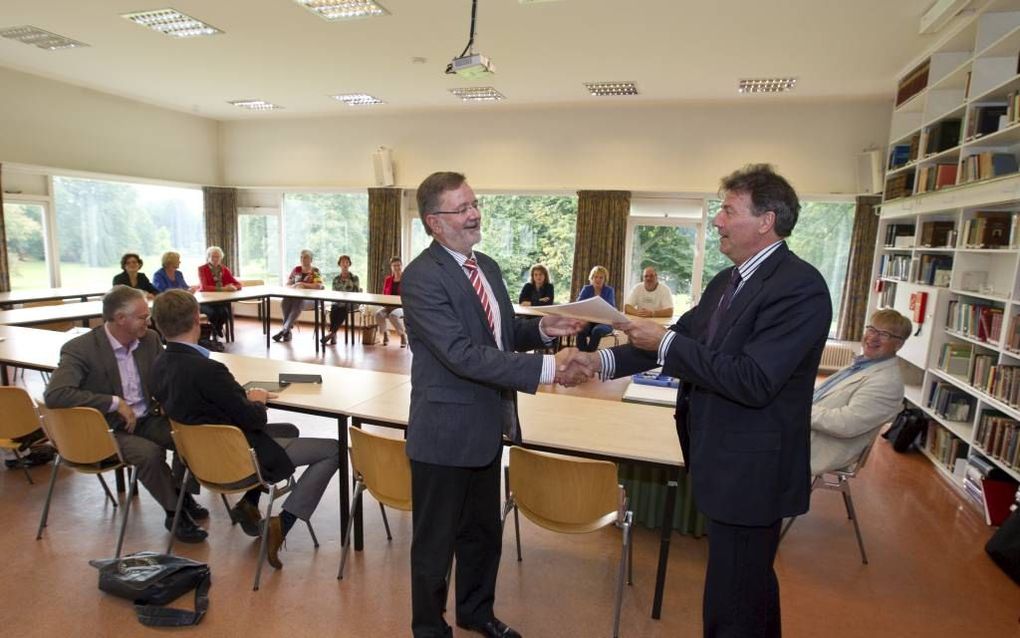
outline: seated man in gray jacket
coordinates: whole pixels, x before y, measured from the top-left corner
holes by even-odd
[[[911,333],[912,325],[910,320],[893,309],[875,311],[865,329],[862,340],[862,353],[848,366],[833,374],[819,385],[814,394],[811,424],[811,471],[814,476],[843,468],[853,462],[875,437],[879,428],[895,416],[902,407],[904,387],[896,354]]]
[[[103,325],[69,341],[62,347],[58,366],[45,390],[44,398],[47,408],[92,407],[104,414],[126,461],[136,467],[139,480],[166,511],[165,526],[170,530],[177,499],[177,488],[184,473],[183,466],[175,460],[173,474],[166,462],[166,452],[173,449],[168,420],[158,412],[158,405],[152,398],[152,365],[162,348],[158,335],[148,328],[149,308],[143,291],[117,284],[103,298]],[[208,517],[208,512],[188,494],[185,499],[185,515],[178,525],[176,537],[183,542],[202,542],[208,534],[193,522]]]

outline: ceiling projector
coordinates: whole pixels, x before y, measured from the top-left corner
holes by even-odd
[[[494,74],[495,68],[491,61],[482,54],[472,54],[460,57],[454,58],[450,64],[447,72],[458,75],[462,78],[469,80],[476,80]]]

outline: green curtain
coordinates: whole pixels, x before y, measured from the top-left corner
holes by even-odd
[[[868,298],[871,286],[871,274],[879,221],[876,206],[882,201],[878,196],[859,196],[856,200],[856,209],[847,266],[847,275],[842,294],[840,314],[837,327],[837,338],[850,341],[860,341],[867,320]]]
[[[390,273],[389,262],[392,257],[400,255],[401,243],[401,218],[402,188],[368,188],[369,225],[367,286],[364,291],[374,293],[381,293],[385,277]]]
[[[9,292],[11,289],[5,226],[5,216],[3,213],[3,194],[2,171],[2,164],[0,164],[0,292]]]
[[[237,189],[220,187],[203,187],[206,240],[207,246],[220,246],[224,252],[223,262],[235,275],[240,276],[238,269],[239,259],[237,237]]]
[[[575,248],[571,285],[571,300],[575,299],[581,288],[588,283],[588,276],[592,266],[603,265],[609,272],[608,284],[614,288],[618,307],[622,308],[626,292],[622,289],[624,271],[627,222],[630,211],[631,192],[627,191],[578,191],[578,203]]]
[[[667,489],[666,482],[669,472],[664,469],[638,465],[620,464],[618,474],[619,480],[627,493],[629,509],[634,512],[634,522],[648,528],[661,528],[664,511],[664,501]],[[698,537],[704,535],[706,519],[697,509],[688,475],[685,471],[680,473],[672,526],[679,533]]]

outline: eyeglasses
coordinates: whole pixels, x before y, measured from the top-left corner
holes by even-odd
[[[865,336],[877,336],[882,341],[887,341],[895,339],[898,340],[905,340],[905,337],[899,336],[887,331],[878,329],[868,324],[865,328]]]
[[[444,214],[459,215],[464,215],[473,209],[477,212],[481,213],[478,200],[473,201],[462,205],[455,210],[451,211],[435,211],[428,213],[431,214],[440,215]]]

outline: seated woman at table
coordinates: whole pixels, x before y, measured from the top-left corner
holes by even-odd
[[[530,275],[530,281],[523,286],[519,296],[519,303],[523,306],[545,306],[553,304],[554,292],[554,287],[550,280],[547,268],[541,264],[536,264],[531,268]]]
[[[406,333],[403,322],[403,308],[389,308],[383,307],[378,310],[375,315],[379,332],[382,334],[382,345],[388,345],[388,332],[385,325],[387,317],[400,337],[402,348],[406,347],[407,343]],[[391,274],[385,278],[382,295],[399,295],[402,275],[402,262],[400,258],[395,256],[390,259]]]
[[[577,301],[599,296],[615,308],[615,294],[614,289],[606,284],[609,274],[607,269],[599,264],[591,269],[589,276],[590,283],[582,288],[578,296]],[[576,335],[577,348],[582,351],[593,352],[597,350],[601,338],[613,332],[611,325],[589,323],[583,330]]]
[[[167,251],[161,257],[162,268],[154,273],[152,283],[155,288],[161,293],[169,289],[180,289],[187,290],[191,292],[198,290],[199,286],[189,286],[186,282],[183,273],[179,270],[181,257],[179,253],[172,251]]]
[[[124,285],[144,291],[150,300],[160,292],[152,284],[144,273],[140,272],[143,262],[140,256],[135,253],[125,253],[122,257],[120,263],[123,271],[113,277],[112,285]]]
[[[361,292],[358,276],[350,272],[352,261],[348,255],[341,255],[337,262],[341,272],[332,280],[332,290],[342,292]],[[353,304],[347,303],[335,302],[331,305],[330,316],[330,332],[321,338],[324,345],[328,343],[335,344],[337,331],[346,321]]]
[[[205,292],[230,292],[240,290],[243,286],[233,275],[227,266],[222,263],[224,252],[219,246],[210,246],[206,252],[207,263],[198,268],[200,283],[200,291]],[[224,303],[202,303],[200,307],[201,312],[207,316],[217,337],[223,338],[223,328],[229,317],[229,307]]]
[[[305,249],[300,252],[300,264],[291,271],[286,285],[291,288],[300,289],[323,289],[322,277],[318,268],[312,266],[313,254],[311,250]],[[314,301],[290,298],[284,298],[281,303],[284,320],[282,329],[272,337],[275,342],[290,341],[292,337],[292,328],[303,310],[314,308]]]

